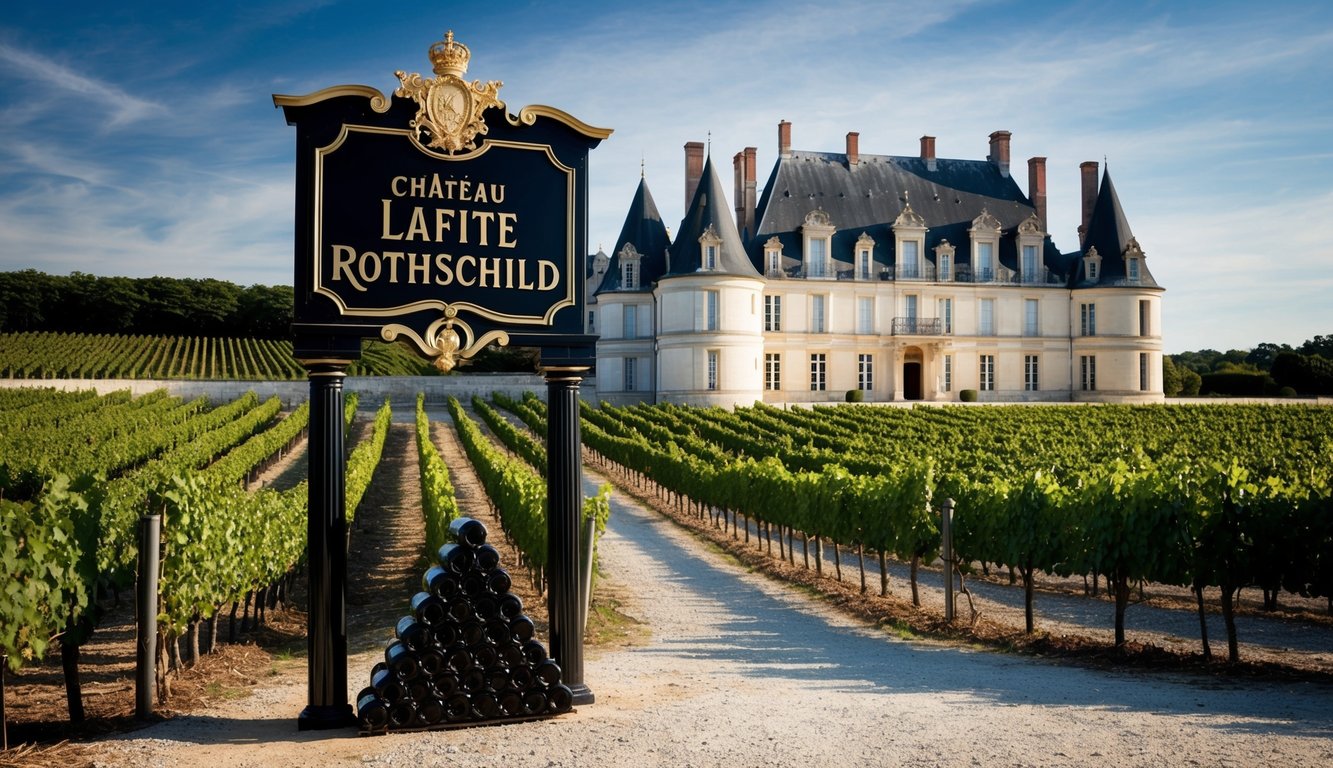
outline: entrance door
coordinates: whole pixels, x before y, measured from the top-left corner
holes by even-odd
[[[903,363],[903,395],[905,400],[922,400],[922,363],[913,361]]]

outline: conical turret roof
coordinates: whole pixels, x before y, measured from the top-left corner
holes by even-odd
[[[709,272],[754,277],[760,276],[746,254],[721,182],[709,157],[704,167],[702,177],[670,248],[666,273],[667,277],[691,274],[701,271],[703,264],[703,249],[700,241],[707,235],[720,241],[716,262]]]
[[[620,233],[614,245],[608,270],[596,292],[601,293],[627,290],[622,284],[621,256],[628,244],[640,257],[640,267],[638,287],[629,290],[651,290],[653,284],[666,270],[666,252],[669,242],[667,231],[646,182],[642,176]]]

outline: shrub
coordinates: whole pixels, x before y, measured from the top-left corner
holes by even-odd
[[[845,401],[849,403],[856,403],[863,402],[864,398],[864,391],[860,389],[853,389],[847,391],[845,394]]]
[[[1260,397],[1276,394],[1277,386],[1272,377],[1264,373],[1251,373],[1234,371],[1210,373],[1203,375],[1200,393],[1204,395],[1239,396]]]
[[[959,398],[961,402],[976,402],[978,397],[978,392],[974,389],[964,389],[959,392]]]
[[[1279,397],[1288,398],[1292,398],[1297,396],[1297,391],[1293,388],[1289,386],[1284,386],[1279,389],[1278,394]]]

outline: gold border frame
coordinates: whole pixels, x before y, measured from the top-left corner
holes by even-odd
[[[314,192],[312,246],[312,272],[313,292],[331,298],[340,314],[370,317],[397,317],[431,309],[439,309],[444,312],[464,310],[493,321],[525,325],[551,325],[555,314],[561,309],[577,305],[577,256],[575,252],[576,212],[575,170],[558,161],[550,145],[487,139],[475,150],[460,154],[444,154],[433,151],[421,144],[413,130],[348,124],[343,124],[339,133],[331,144],[316,149],[313,176]],[[542,316],[505,314],[471,302],[448,302],[436,299],[422,300],[383,309],[349,306],[342,296],[322,284],[320,269],[320,257],[323,245],[324,159],[337,151],[353,132],[405,137],[424,155],[450,163],[479,158],[494,147],[543,152],[551,164],[566,176],[566,257],[567,289],[565,295],[547,308]]]

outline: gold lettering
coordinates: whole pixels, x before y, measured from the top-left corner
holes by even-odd
[[[459,209],[457,219],[460,225],[459,230],[459,235],[458,244],[468,244],[468,229],[467,224],[468,220],[467,211]]]
[[[513,270],[515,259],[509,258],[504,260],[506,271],[505,285],[503,286],[507,289],[513,289]]]
[[[526,274],[526,266],[528,262],[525,260],[518,260],[519,274],[519,283],[518,288],[521,290],[529,291],[535,288],[534,284],[529,281]]]
[[[414,207],[406,236],[407,240],[419,239],[429,241],[429,236],[425,220],[423,208],[419,207]]]
[[[423,196],[425,189],[425,179],[423,177],[411,179],[410,184],[411,195],[415,197]]]
[[[504,202],[505,192],[505,185],[499,184],[490,184],[490,198],[493,203],[500,204]]]
[[[445,182],[445,186],[447,190],[447,199],[455,199],[455,190],[458,184],[457,180],[450,179]]]
[[[435,264],[438,275],[435,279],[435,284],[441,286],[446,286],[451,284],[454,279],[451,263],[453,258],[451,254],[444,253],[436,254]]]
[[[387,240],[401,240],[403,236],[402,233],[391,233],[390,229],[391,199],[382,199],[382,220],[383,224],[381,238]]]
[[[420,275],[420,284],[429,284],[430,280],[429,276],[430,254],[426,254],[408,253],[408,284],[418,284],[417,276]]]
[[[459,180],[459,196],[463,201],[467,201],[468,199],[471,182],[464,180]]]
[[[403,176],[396,176],[391,181],[391,192],[396,197],[402,197],[407,194],[403,185],[407,183],[407,178]]]
[[[377,254],[373,252],[368,251],[361,254],[358,264],[358,271],[361,278],[364,282],[369,283],[375,282],[379,278],[381,271],[381,266]],[[367,266],[368,262],[373,267],[373,271],[368,272]]]
[[[499,287],[500,260],[496,257],[487,258],[483,256],[480,260],[479,287]],[[488,285],[488,276],[490,279]],[[490,265],[488,268],[488,261]]]
[[[478,244],[481,246],[489,246],[489,230],[487,225],[495,218],[495,213],[488,211],[472,211],[472,217],[481,221],[481,227],[480,240]]]
[[[475,257],[468,255],[462,255],[457,261],[455,276],[458,284],[465,287],[470,287],[476,284],[475,278],[464,279],[463,270],[466,262],[475,266],[476,262]]]
[[[435,235],[434,242],[444,242],[444,232],[451,229],[452,222],[448,221],[448,217],[455,215],[455,210],[451,209],[444,209],[436,208],[436,214]]]
[[[498,247],[509,248],[513,248],[517,247],[517,243],[514,237],[514,226],[516,222],[517,214],[513,213],[498,213],[499,239]]]
[[[539,270],[539,285],[538,290],[543,291],[553,290],[558,284],[558,270],[556,264],[548,260],[541,260],[538,262]]]
[[[398,276],[398,265],[404,258],[405,254],[402,252],[397,252],[385,251],[381,258],[389,261],[389,283],[394,284],[399,283]]]
[[[489,202],[487,198],[487,185],[479,183],[476,187],[473,198],[473,202],[485,203]]]
[[[433,174],[431,186],[428,195],[430,197],[439,198],[443,197],[441,189],[439,174]]]
[[[332,281],[339,281],[345,279],[357,290],[363,292],[367,290],[365,286],[358,282],[352,272],[352,265],[356,258],[355,248],[343,245],[333,245],[333,262]]]

